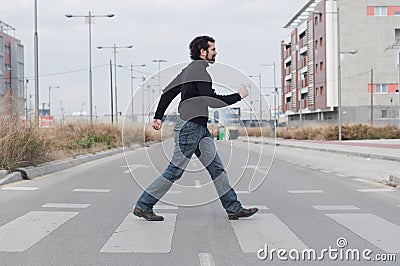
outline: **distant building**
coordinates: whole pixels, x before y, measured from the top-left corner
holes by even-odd
[[[13,36],[9,35],[15,33],[15,29],[9,25],[0,20],[0,100],[4,98],[7,95],[11,94],[13,106],[12,110],[19,115],[24,115],[25,94],[24,91],[24,48],[20,41]]]
[[[387,124],[400,125],[400,95],[395,91],[399,88],[400,71],[399,67],[400,47],[400,4],[398,0],[309,0],[305,5],[284,27],[292,30],[281,44],[281,77],[282,91],[281,96],[282,110],[288,117],[288,125],[299,125],[301,115],[303,124],[318,123],[338,123],[339,54],[340,55],[341,83],[341,103],[343,124],[362,123]]]

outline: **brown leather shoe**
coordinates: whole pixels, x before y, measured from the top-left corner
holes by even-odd
[[[238,220],[236,219],[242,218],[249,217],[253,215],[257,212],[258,212],[258,208],[250,208],[248,209],[244,209],[241,211],[235,214],[229,214],[228,216],[229,220]]]
[[[136,207],[135,207],[133,211],[133,214],[139,217],[142,217],[148,221],[163,221],[165,217],[157,215],[153,212],[147,212],[140,209]]]

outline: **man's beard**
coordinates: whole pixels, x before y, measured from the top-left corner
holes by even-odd
[[[213,57],[212,58],[207,60],[209,64],[214,64],[215,62],[215,56]]]

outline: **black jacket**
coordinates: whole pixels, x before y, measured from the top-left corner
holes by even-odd
[[[236,93],[228,95],[218,95],[212,87],[212,80],[206,69],[208,65],[207,61],[203,60],[194,60],[187,67],[183,69],[181,73],[164,89],[154,117],[156,119],[162,119],[167,108],[174,98],[181,92],[181,100],[178,109],[181,118],[186,121],[191,121],[199,124],[206,125],[208,120],[208,107],[217,108],[225,107],[233,104],[241,100],[240,94]]]

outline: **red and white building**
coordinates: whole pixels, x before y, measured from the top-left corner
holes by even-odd
[[[331,123],[337,123],[339,106],[341,102],[342,118],[344,124],[362,123],[387,124],[400,125],[400,95],[397,91],[399,86],[400,72],[399,64],[400,50],[400,2],[396,0],[388,0],[384,1],[374,0],[308,0],[302,9],[284,26],[290,30],[289,35],[281,43],[281,100],[282,110],[288,117],[288,125]]]
[[[24,115],[24,105],[25,101],[24,86],[24,48],[20,41],[14,37],[15,29],[11,26],[0,20],[0,100],[4,98],[7,95],[11,95],[13,106],[12,108],[15,113],[19,115]]]

